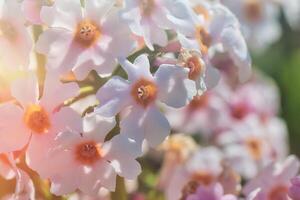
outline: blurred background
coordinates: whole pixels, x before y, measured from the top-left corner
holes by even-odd
[[[282,34],[279,39],[269,45],[262,51],[250,50],[253,66],[263,72],[268,76],[273,78],[280,90],[281,106],[280,116],[286,121],[289,133],[290,153],[295,154],[300,158],[300,147],[299,143],[300,139],[300,24],[294,28],[291,27],[286,17],[286,10],[280,9],[279,19],[278,21],[282,29]],[[158,172],[161,166],[160,160],[151,159],[151,156],[139,159],[143,167],[143,172],[139,178],[139,191],[147,194],[147,199],[159,200],[164,199],[161,191],[154,190],[157,180]],[[47,199],[65,199],[62,197],[56,197],[49,193],[49,182],[40,180],[36,174],[27,167],[25,171],[29,172],[36,186],[37,193]],[[5,101],[9,93],[7,80],[15,78],[7,74],[3,75],[0,70],[0,102]],[[0,175],[0,199],[2,199],[3,195],[14,192],[16,180],[4,180]],[[91,75],[90,79],[91,83],[102,84],[98,77]],[[89,80],[88,80],[81,86],[90,84]],[[23,159],[21,162],[21,166],[25,167]]]
[[[262,53],[258,54],[251,52],[253,67],[258,68],[274,79],[280,89],[282,110],[281,111],[281,117],[286,120],[289,132],[289,136],[291,152],[292,153],[300,157],[300,147],[299,143],[300,139],[300,68],[300,30],[293,30],[289,25],[282,11],[280,12],[280,23],[282,27],[282,35],[279,41],[278,41],[273,44]]]

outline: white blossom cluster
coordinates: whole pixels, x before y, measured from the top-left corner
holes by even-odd
[[[209,147],[194,154],[183,164],[173,164],[173,168],[165,167],[167,173],[174,172],[174,177],[161,172],[160,186],[164,188],[170,200],[179,199],[184,193],[182,189],[193,175],[205,183],[215,182],[206,189],[200,188],[186,200],[199,200],[196,194],[208,193],[213,189],[220,197],[215,200],[236,199],[231,195],[222,195],[228,192],[218,179],[224,170],[220,163],[224,156],[231,168],[247,179],[252,178],[265,166],[270,163],[272,153],[281,158],[286,156],[286,148],[282,146],[278,149],[286,133],[284,125],[275,117],[277,113],[277,90],[253,80],[251,73],[251,62],[245,38],[259,36],[271,39],[268,31],[263,32],[267,35],[248,33],[256,29],[245,30],[242,13],[249,17],[250,23],[256,20],[262,22],[256,26],[266,26],[265,21],[259,19],[263,13],[256,13],[255,0],[235,1],[177,0],[11,0],[0,0],[0,73],[7,77],[8,82],[7,91],[9,97],[0,103],[0,156],[0,175],[7,179],[17,178],[16,192],[6,199],[36,199],[32,180],[20,165],[22,161],[42,178],[51,182],[50,191],[56,195],[67,195],[77,191],[80,199],[85,195],[100,197],[103,190],[115,191],[117,176],[129,180],[136,180],[142,169],[137,159],[145,154],[147,147],[155,148],[161,145],[174,129],[187,133],[202,130],[205,140],[213,140],[224,152],[214,147]],[[273,131],[274,123],[281,128],[282,132],[278,133],[278,137],[266,139],[262,132]],[[181,138],[171,146],[164,147],[167,151],[175,149],[182,153],[181,142],[185,140]],[[253,196],[253,191],[258,188],[256,183],[245,187],[245,194]],[[249,7],[249,12],[235,11],[244,1]],[[252,77],[248,85],[237,89],[232,86],[247,80]],[[260,97],[268,90],[270,104]],[[292,157],[287,165],[297,163],[296,158]],[[270,116],[274,117],[274,121],[265,120],[262,126],[262,121]],[[194,146],[192,142],[184,151],[191,149]],[[88,96],[84,94],[88,88],[92,88]],[[229,8],[235,12],[239,19],[231,12]],[[244,123],[239,123],[242,117]],[[196,111],[201,107],[202,112]],[[204,200],[212,200],[208,197]]]

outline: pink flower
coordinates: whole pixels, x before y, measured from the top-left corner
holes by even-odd
[[[300,200],[300,176],[298,176],[291,179],[291,185],[289,189],[289,192],[288,193],[290,197],[294,200]]]
[[[24,78],[17,79],[11,86],[11,93],[18,103],[8,102],[0,105],[0,137],[1,139],[0,152],[9,152],[22,149],[30,140],[29,152],[31,148],[31,144],[35,141],[40,144],[43,137],[47,141],[49,135],[53,134],[57,131],[60,131],[66,124],[59,121],[63,114],[66,119],[71,118],[68,114],[73,113],[67,108],[62,108],[59,112],[55,112],[55,110],[58,106],[62,105],[64,101],[76,95],[78,90],[78,86],[75,83],[63,84],[57,79],[57,74],[49,72],[46,77],[43,94],[40,99],[40,96],[38,82],[36,76],[30,75]],[[36,154],[40,151],[36,150],[34,154]]]
[[[134,180],[141,171],[139,163],[135,160],[139,152],[134,142],[130,140],[122,135],[118,135],[114,137],[109,141],[105,141],[106,135],[112,130],[115,125],[115,118],[104,118],[98,115],[91,114],[85,116],[83,120],[80,118],[74,119],[74,124],[82,124],[82,129],[80,130],[73,126],[69,126],[69,130],[59,133],[55,139],[55,144],[49,150],[47,157],[53,164],[49,167],[45,165],[46,171],[45,177],[49,178],[52,182],[51,187],[51,192],[57,195],[69,194],[77,189],[88,195],[98,195],[102,188],[112,191],[115,190],[117,174],[127,179]],[[76,179],[73,178],[76,173]]]
[[[257,177],[249,182],[243,189],[243,193],[248,196],[248,200],[289,200],[288,196],[289,188],[291,184],[290,180],[298,174],[300,164],[298,158],[294,156],[289,156],[283,164],[273,163],[269,165],[263,170],[259,173]]]
[[[229,195],[224,195],[224,193],[223,189],[221,185],[217,183],[210,186],[199,186],[194,194],[189,194],[185,200],[238,200],[236,199],[238,198],[233,195],[227,194]]]

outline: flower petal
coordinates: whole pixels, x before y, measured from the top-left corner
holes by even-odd
[[[111,11],[111,8],[113,8],[115,1],[106,0],[102,1],[96,0],[87,0],[89,1],[85,1],[85,13],[87,18],[95,21],[98,22],[110,11]]]
[[[12,83],[11,90],[12,96],[13,96],[19,101],[24,108],[30,104],[36,104],[38,100],[39,96],[39,90],[38,83],[37,79],[35,75],[31,74],[31,75],[22,79],[19,79]]]
[[[59,111],[54,113],[52,117],[52,127],[51,131],[52,131],[57,134],[58,133],[62,131],[68,130],[77,131],[78,133],[82,133],[83,132],[83,128],[81,116],[75,111],[69,107],[64,107],[59,110]]]
[[[72,39],[73,39],[71,31],[67,31],[60,29],[56,28],[52,28],[45,31],[40,35],[36,44],[36,50],[37,52],[48,56],[47,62],[47,66],[45,66],[49,69],[53,69],[57,70],[58,69],[63,73],[67,72],[71,69],[73,65],[72,64],[74,61],[75,55],[79,56],[78,55],[78,50],[73,47],[72,44]],[[72,57],[69,52],[70,49],[75,52],[72,59],[69,57]]]
[[[103,86],[100,88],[96,95],[100,102],[100,106],[95,110],[95,112],[105,117],[112,117],[119,113],[125,107],[130,103],[131,98],[130,98],[128,82],[121,78],[116,76],[114,76]]]
[[[28,174],[24,171],[18,168],[17,169],[17,181],[16,188],[14,196],[14,199],[20,200],[31,199],[35,199],[35,189],[33,183]]]
[[[52,7],[48,7],[44,6],[41,11],[41,20],[50,27],[63,28],[67,29],[71,31],[75,29],[78,23],[82,20],[82,16],[80,0],[65,0],[63,1],[55,1],[54,5]]]
[[[207,89],[211,89],[215,87],[218,83],[221,77],[221,75],[219,71],[213,66],[212,66],[209,61],[206,66],[206,70],[204,80],[205,84],[207,88]]]
[[[48,72],[44,83],[44,90],[43,95],[41,99],[41,104],[48,108],[52,111],[58,106],[63,105],[64,101],[76,96],[79,94],[79,86],[75,83],[67,83],[63,84],[59,79],[59,75],[56,73],[52,72]]]
[[[134,107],[131,107],[131,108],[128,112],[123,115],[121,115],[120,126],[121,131],[120,134],[132,139],[140,146],[140,150],[142,149],[142,145],[143,141],[145,138],[144,124],[145,112],[143,108],[138,106]]]
[[[288,157],[283,164],[282,168],[279,175],[279,180],[285,181],[289,181],[298,174],[300,166],[300,162],[298,158],[296,156],[292,155]]]
[[[154,106],[151,106],[147,111],[144,121],[144,123],[145,137],[148,143],[151,147],[156,147],[163,142],[166,137],[170,134],[171,129],[169,123],[166,118],[159,110],[159,109]]]
[[[25,146],[28,142],[30,137],[30,132],[25,126],[23,120],[23,110],[19,107],[15,105],[10,103],[8,103],[0,105],[0,153],[7,152],[9,152],[19,150]]]
[[[103,143],[106,136],[115,126],[116,124],[115,118],[114,117],[110,118],[106,118],[100,115],[92,113],[87,115],[83,118],[83,123],[84,135],[87,136],[94,138],[97,142]]]
[[[196,92],[196,87],[194,81],[188,79],[188,69],[177,66],[172,65],[168,65],[164,64],[166,65],[161,65],[155,74],[156,83],[159,87],[159,92],[158,96],[161,101],[172,107],[179,108],[184,106],[195,96]]]
[[[141,172],[141,167],[139,163],[135,160],[138,155],[138,148],[135,142],[122,135],[116,135],[110,142],[105,144],[105,148],[110,150],[107,154],[107,158],[108,158],[111,164],[119,175],[128,179],[136,179],[136,178]]]
[[[224,29],[221,35],[222,44],[223,44],[225,50],[227,50],[230,56],[234,63],[238,68],[239,72],[239,77],[241,81],[245,81],[250,77],[251,73],[251,61],[250,56],[248,52],[247,46],[242,35],[240,31],[235,29],[235,28],[230,27],[225,29]]]
[[[26,17],[29,22],[37,25],[41,25],[42,23],[41,18],[40,20],[40,16],[41,2],[40,1],[32,0],[24,0],[22,4],[22,7],[26,16]]]
[[[152,76],[150,70],[150,64],[147,55],[143,54],[142,54],[135,59],[134,64],[130,63],[127,59],[122,59],[124,58],[119,59],[119,62],[124,70],[125,70],[128,76],[128,80],[131,82],[143,77],[143,78],[147,78],[152,79]]]

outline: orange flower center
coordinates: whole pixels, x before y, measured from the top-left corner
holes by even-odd
[[[214,176],[207,172],[203,171],[199,171],[197,172],[192,175],[192,179],[202,185],[210,185],[214,180],[215,179]]]
[[[248,19],[253,22],[256,22],[260,20],[262,16],[262,6],[260,1],[258,0],[246,0],[245,4],[245,8],[244,8],[247,19]]]
[[[11,41],[15,41],[17,37],[17,32],[16,30],[11,23],[8,23],[10,22],[0,20],[0,37],[2,36]]]
[[[146,16],[150,16],[153,12],[155,9],[155,0],[142,0],[140,4],[140,10],[141,8],[142,15]]]
[[[280,186],[275,187],[270,191],[268,196],[268,200],[286,200],[288,199],[287,195],[288,191],[288,187],[283,185],[278,185]]]
[[[33,105],[28,106],[25,112],[24,117],[24,121],[27,127],[34,132],[39,134],[46,133],[49,129],[51,126],[49,116],[47,112],[44,108],[39,105],[37,105],[33,104]]]
[[[198,79],[199,77],[204,71],[205,66],[204,65],[197,56],[193,56],[191,57],[186,61],[186,65],[185,65],[188,69],[189,67],[189,79],[194,80]]]
[[[208,102],[208,95],[204,94],[200,96],[194,96],[194,97],[190,103],[189,102],[189,106],[188,108],[192,111],[194,111],[198,109],[202,108],[206,106]]]
[[[262,143],[259,139],[255,138],[249,138],[246,142],[247,147],[249,152],[250,152],[250,154],[255,160],[259,160],[261,158],[262,154]]]
[[[93,22],[89,20],[84,20],[78,24],[77,29],[75,35],[75,40],[82,46],[86,48],[88,48],[94,45],[100,37],[101,35],[101,31],[99,27]]]
[[[134,98],[136,102],[144,107],[146,107],[153,102],[154,102],[157,96],[157,86],[151,81],[142,78],[133,85],[131,92],[132,97]]]
[[[75,151],[76,156],[76,160],[83,164],[91,165],[97,161],[102,158],[102,151],[99,145],[93,141],[88,141],[90,142],[85,142],[78,145],[77,146]]]
[[[197,40],[200,47],[200,49],[203,54],[207,54],[208,52],[208,48],[210,47],[211,43],[211,37],[207,30],[203,27],[202,26],[198,26],[196,29],[196,35],[195,33],[196,39]]]

